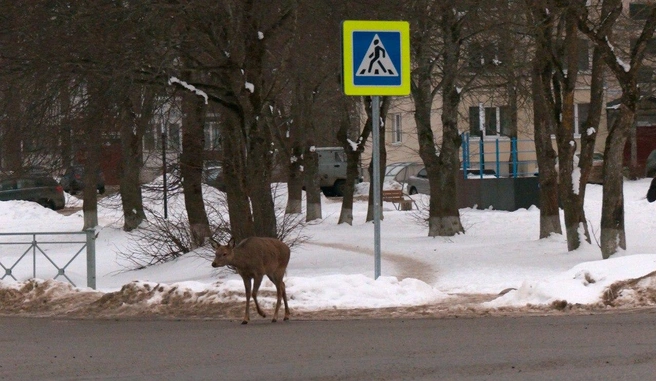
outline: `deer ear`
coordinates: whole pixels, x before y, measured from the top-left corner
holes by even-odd
[[[228,245],[229,246],[232,248],[236,247],[235,246],[235,241],[234,237],[232,237],[229,242]]]

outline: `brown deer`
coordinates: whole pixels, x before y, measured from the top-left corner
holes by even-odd
[[[215,258],[212,263],[213,268],[225,266],[237,272],[243,279],[246,295],[246,305],[244,318],[241,324],[247,324],[249,320],[249,312],[250,298],[252,294],[258,314],[265,318],[266,316],[258,304],[257,295],[263,276],[266,275],[275,285],[277,292],[277,301],[272,321],[276,323],[282,298],[284,302],[285,311],[284,320],[288,320],[290,315],[283,277],[290,258],[290,249],[286,244],[276,238],[258,237],[252,237],[242,240],[236,247],[233,237],[227,245],[222,245],[211,238],[211,244],[215,251]],[[253,282],[251,293],[251,280]]]

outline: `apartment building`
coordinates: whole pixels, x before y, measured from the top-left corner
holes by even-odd
[[[533,107],[530,89],[530,76],[520,67],[514,81],[515,90],[512,100],[505,86],[498,85],[506,79],[495,80],[495,76],[504,76],[508,73],[498,69],[503,67],[506,58],[498,43],[488,41],[470,44],[464,48],[463,68],[482,78],[473,89],[462,93],[459,112],[458,129],[463,139],[460,155],[463,166],[472,169],[486,169],[486,173],[494,173],[500,176],[511,176],[514,170],[520,175],[533,176],[537,171],[533,129]],[[649,55],[639,75],[640,84],[645,96],[641,103],[633,133],[627,144],[625,163],[628,167],[632,156],[638,168],[643,167],[647,157],[656,147],[656,79],[653,72],[656,65],[656,38],[649,48]],[[387,163],[414,161],[421,162],[412,97],[394,98],[385,123]],[[574,124],[574,136],[579,148],[581,134],[587,133],[585,124],[590,106],[590,86],[593,45],[582,34],[578,42],[579,52],[577,59],[579,71],[575,93]],[[626,52],[636,40],[653,1],[624,1],[625,10],[618,23],[617,41]],[[595,151],[603,153],[609,123],[612,123],[621,90],[611,73],[607,72],[604,78],[604,104],[606,108],[597,131]],[[434,100],[431,117],[431,121],[438,148],[441,143],[442,130],[441,111],[442,100],[439,94]],[[530,64],[531,53],[523,51],[525,64]],[[555,148],[557,139],[552,134],[552,140]],[[516,135],[512,124],[516,117]]]

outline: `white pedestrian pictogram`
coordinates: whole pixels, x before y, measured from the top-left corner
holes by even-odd
[[[377,33],[373,39],[356,73],[356,76],[374,76],[383,77],[398,76],[398,72],[395,67]]]

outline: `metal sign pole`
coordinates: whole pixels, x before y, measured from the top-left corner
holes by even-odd
[[[376,280],[381,274],[381,259],[380,224],[382,216],[380,154],[380,96],[406,96],[410,94],[410,50],[409,23],[405,21],[385,21],[345,20],[342,24],[342,49],[343,87],[345,95],[358,96],[371,96],[372,137],[373,143],[372,151],[373,173],[371,181],[373,188],[374,248],[374,276]]]
[[[162,162],[163,184],[163,205],[164,219],[168,219],[168,190],[167,177],[166,158],[166,154],[167,136],[166,131],[162,130]]]
[[[380,101],[379,96],[372,96],[372,124],[373,154],[372,158],[373,162],[373,177],[372,181],[373,191],[373,204],[374,226],[374,278],[377,279],[381,274],[381,245],[380,241],[381,203],[380,174]]]

